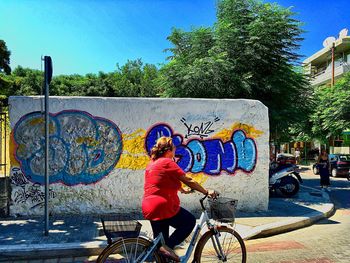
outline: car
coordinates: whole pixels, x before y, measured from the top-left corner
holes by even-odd
[[[279,165],[294,164],[296,164],[296,159],[294,155],[285,153],[281,153],[277,155],[277,160],[276,160]]]
[[[348,175],[350,171],[350,154],[330,154],[328,155],[330,166],[330,175],[334,177],[341,176],[348,176]],[[315,175],[320,173],[319,172],[316,162],[314,165],[313,163],[313,172]]]

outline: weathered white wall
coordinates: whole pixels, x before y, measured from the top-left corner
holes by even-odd
[[[164,134],[172,136],[177,143],[177,155],[182,156],[181,165],[192,176],[205,187],[218,190],[222,195],[239,199],[239,209],[252,211],[259,210],[266,210],[268,206],[268,187],[269,131],[268,110],[261,102],[252,100],[204,99],[146,99],[124,98],[70,97],[50,97],[51,122],[50,127],[50,181],[50,211],[55,214],[60,213],[99,213],[139,211],[143,192],[143,173],[149,159],[146,150],[159,135]],[[41,113],[43,97],[10,97],[10,120],[13,134],[12,145],[11,172],[12,204],[10,208],[10,214],[42,214],[44,199],[44,124]],[[198,208],[198,194],[184,195],[180,194],[183,206],[193,210]]]

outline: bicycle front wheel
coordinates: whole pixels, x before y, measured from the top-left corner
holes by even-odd
[[[237,232],[230,228],[222,226],[216,228],[218,232],[216,239],[214,230],[209,231],[204,234],[198,242],[195,251],[194,258],[194,262],[199,263],[204,263],[208,262],[212,263],[217,262],[242,263],[246,263],[246,248],[243,240]],[[218,241],[221,245],[219,247]],[[221,246],[221,252],[219,251]]]
[[[140,260],[146,255],[148,249],[152,243],[148,240],[139,236],[138,238],[129,238],[121,239],[117,241],[108,247],[104,249],[97,259],[96,263],[120,263],[153,262],[160,263],[161,259],[156,251],[154,251],[143,261]]]

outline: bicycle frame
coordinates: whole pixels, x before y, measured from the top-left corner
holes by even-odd
[[[188,248],[184,256],[181,256],[180,259],[181,263],[187,262],[192,254],[193,251],[197,242],[200,233],[205,223],[208,227],[209,230],[211,227],[208,214],[206,210],[204,209],[201,214],[199,221],[196,226],[191,240]]]
[[[210,219],[206,210],[203,204],[203,202],[207,197],[206,195],[205,197],[200,199],[200,201],[202,208],[202,212],[199,221],[196,225],[193,236],[192,237],[189,245],[186,251],[185,255],[180,257],[180,263],[184,263],[188,262],[197,243],[198,238],[201,230],[202,230],[204,225],[206,225],[207,226],[209,231],[213,229],[215,230],[214,225],[210,224]],[[147,250],[145,255],[140,255],[138,259],[134,262],[138,262],[142,263],[155,251],[160,243],[164,245],[164,239],[162,233],[160,233],[152,242],[152,244]],[[219,241],[217,236],[215,234],[215,242],[213,239],[213,244],[217,253],[218,253],[222,258],[224,254],[222,250],[221,245]]]

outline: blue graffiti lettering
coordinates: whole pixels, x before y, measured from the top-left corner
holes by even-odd
[[[251,172],[254,170],[256,163],[257,151],[255,141],[251,138],[246,137],[246,134],[241,130],[234,131],[230,141],[224,142],[220,139],[190,140],[186,143],[183,142],[183,138],[180,134],[175,134],[170,126],[166,124],[159,124],[150,129],[146,136],[145,143],[146,149],[149,155],[152,148],[155,144],[158,138],[162,136],[172,137],[176,150],[175,154],[178,159],[177,164],[186,172],[198,173],[201,172],[211,175],[219,175],[221,171],[225,171],[230,174],[234,174],[237,170],[241,170],[245,172]]]

